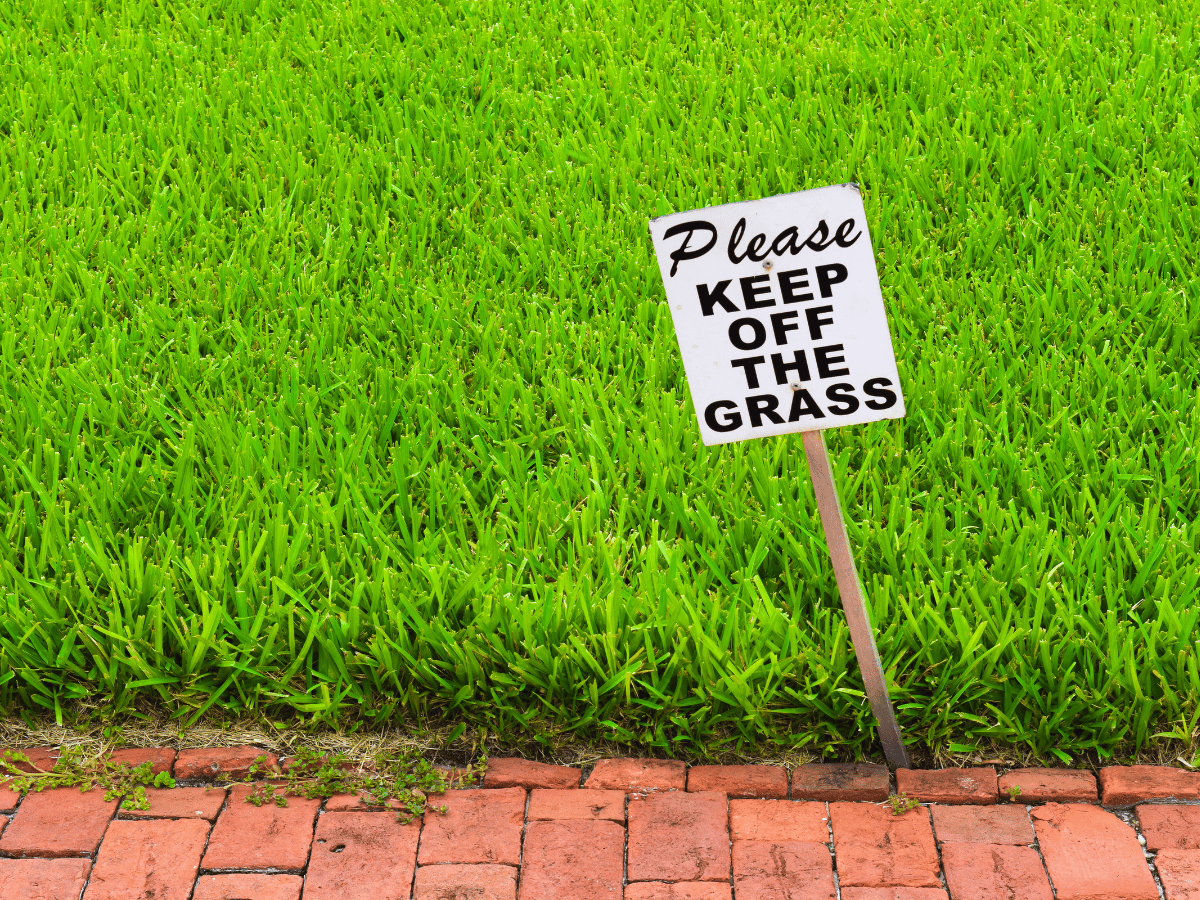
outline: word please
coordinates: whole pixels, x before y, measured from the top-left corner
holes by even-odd
[[[826,222],[822,219],[806,239],[801,240],[797,226],[790,226],[780,231],[768,247],[766,234],[758,234],[751,238],[743,252],[739,246],[746,230],[746,220],[743,216],[735,225],[727,245],[727,255],[731,263],[739,263],[748,258],[756,262],[764,260],[770,253],[780,257],[786,252],[796,256],[805,248],[820,252],[833,245],[845,248],[852,246],[861,236],[861,231],[852,235],[855,225],[854,218],[845,219],[832,235]],[[675,277],[679,262],[702,257],[716,245],[718,238],[718,229],[709,221],[697,220],[671,226],[664,232],[664,240],[683,234],[684,239],[681,245],[669,254],[673,264],[668,276]],[[706,235],[703,245],[692,245],[697,235]]]

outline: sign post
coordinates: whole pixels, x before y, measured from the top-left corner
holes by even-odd
[[[861,196],[856,185],[846,184],[664,216],[649,223],[704,443],[710,445],[801,431],[824,530],[852,640],[888,762],[897,768],[910,766],[894,714],[847,535],[822,433],[822,429],[904,416],[904,406]]]

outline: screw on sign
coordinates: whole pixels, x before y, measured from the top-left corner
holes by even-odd
[[[894,715],[846,532],[821,430],[903,416],[905,410],[861,195],[855,184],[845,184],[658,217],[649,224],[703,441],[709,445],[801,432],[842,601],[864,682],[888,761],[899,768],[910,765]]]

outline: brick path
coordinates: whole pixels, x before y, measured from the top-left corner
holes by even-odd
[[[244,770],[259,750],[220,747],[209,751],[121,751],[131,763],[148,759],[194,785],[149,793],[151,809],[142,813],[70,787],[21,797],[0,787],[0,900],[508,900],[1050,900],[1200,900],[1200,775],[1160,767],[1112,767],[1098,773],[1037,769],[998,773],[992,768],[890,772],[880,765],[805,765],[791,771],[769,766],[694,766],[654,760],[603,760],[583,779],[580,770],[509,759],[492,759],[483,787],[450,791],[441,800],[449,809],[402,826],[391,811],[364,810],[355,797],[335,797],[323,802],[291,798],[287,808],[243,803],[247,787],[204,786],[199,780]],[[894,790],[924,802],[899,816],[881,802]],[[1008,801],[1013,786],[1021,788],[1017,802]],[[54,762],[48,750],[36,759]]]

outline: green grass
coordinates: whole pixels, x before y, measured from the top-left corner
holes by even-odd
[[[900,721],[909,740],[947,751],[996,742],[1042,754],[1119,753],[1193,735],[1200,709],[1195,637],[1200,619],[1200,300],[1197,289],[1200,4],[1123,0],[1091,13],[1040,2],[934,0],[825,6],[744,2],[202,2],[48,2],[0,8],[0,712],[68,716],[75,702],[103,700],[114,715],[153,701],[189,720],[211,713],[373,724],[398,715],[456,717],[501,735],[604,737],[693,756],[753,746],[859,753],[875,741],[797,436],[708,449],[701,446],[645,222],[652,215],[851,180],[863,186],[909,416],[829,434],[830,448]]]

